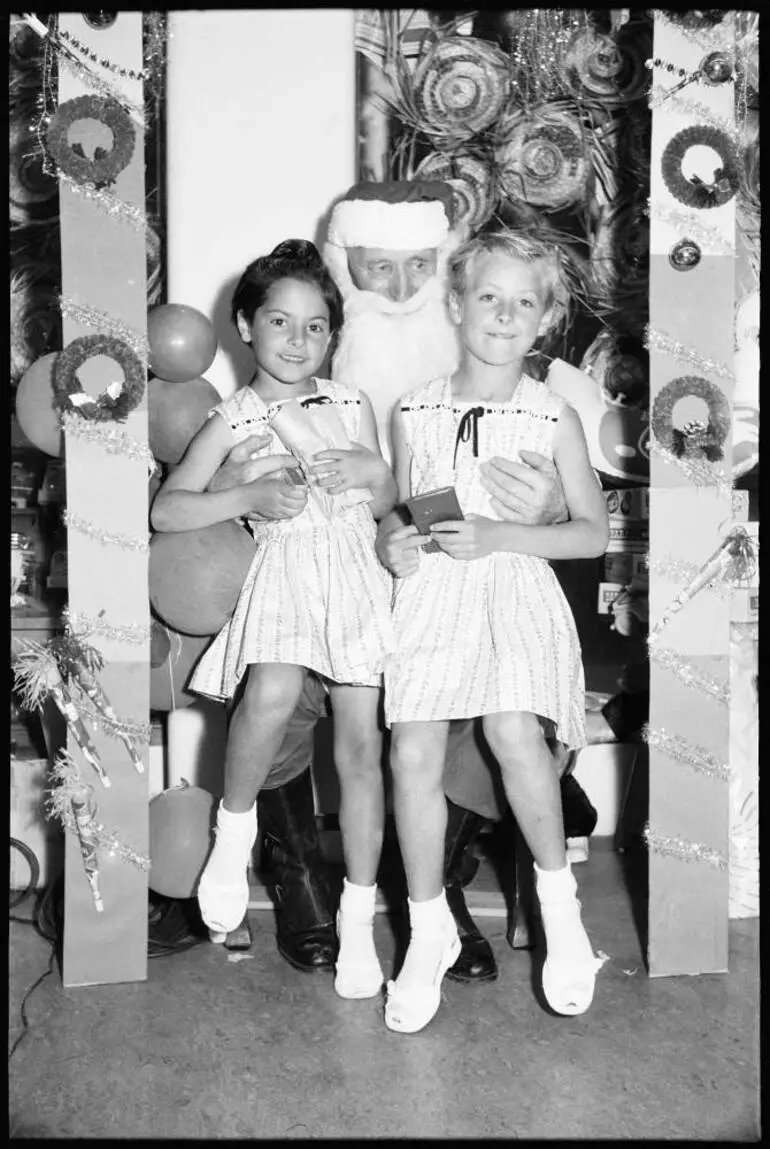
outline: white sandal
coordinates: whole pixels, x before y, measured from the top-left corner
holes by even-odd
[[[547,1002],[555,1012],[565,1016],[575,1016],[586,1012],[593,1000],[596,976],[603,963],[602,959],[595,957],[589,962],[576,966],[546,958],[542,972],[542,986]]]
[[[441,996],[441,982],[447,970],[455,963],[461,951],[461,942],[452,918],[453,932],[448,939],[438,964],[434,978],[431,984],[400,987],[397,982],[389,981],[387,985],[387,997],[385,1007],[385,1022],[388,1028],[394,1031],[404,1033],[415,1033],[421,1030],[432,1020],[439,1008]]]

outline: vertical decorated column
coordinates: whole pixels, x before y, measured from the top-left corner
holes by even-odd
[[[655,13],[651,103],[653,110],[650,203],[650,295],[648,339],[651,377],[650,624],[650,794],[647,838],[649,849],[649,969],[651,977],[727,971],[728,941],[730,595],[699,592],[724,576],[730,564],[740,564],[741,538],[733,520],[731,480],[731,399],[733,383],[735,212],[739,162],[734,125],[734,14],[726,13],[717,27],[698,13]]]
[[[91,795],[73,806],[80,832],[66,835],[63,984],[73,986],[145,980],[147,975],[148,821],[149,650],[146,362],[146,267],[142,12],[60,14],[56,36],[59,59],[58,104],[46,131],[47,149],[60,177],[63,349],[54,366],[53,385],[65,430],[69,605],[70,628],[95,648],[104,663],[95,676],[102,703],[90,736],[101,773],[71,738],[68,751]],[[90,882],[84,879],[84,856],[90,859]]]

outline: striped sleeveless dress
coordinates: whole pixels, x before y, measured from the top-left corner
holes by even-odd
[[[547,559],[514,553],[494,553],[472,561],[455,560],[443,552],[421,554],[417,574],[395,580],[394,607],[396,650],[385,670],[385,723],[469,718],[505,711],[533,712],[554,723],[557,740],[574,749],[585,746],[584,677],[580,645],[571,610]],[[438,379],[407,394],[400,403],[407,441],[412,455],[411,488],[414,494],[454,484],[463,511],[498,519],[479,480],[479,465],[495,455],[516,461],[520,448],[534,450],[551,459],[554,432],[565,401],[544,384],[524,375],[509,402],[469,402],[452,399],[450,379]]]
[[[222,701],[232,697],[249,664],[272,662],[302,665],[334,683],[379,686],[386,658],[394,646],[391,614],[392,578],[379,561],[374,550],[376,526],[368,503],[351,506],[314,487],[301,514],[286,520],[250,523],[257,547],[233,614],[199,661],[188,689]],[[270,432],[271,439],[259,456],[287,453],[268,421],[276,405],[266,405],[249,385],[213,409],[230,424],[235,444],[256,433]],[[356,390],[338,383],[316,379],[317,393],[334,401],[350,440],[358,438],[360,399]]]

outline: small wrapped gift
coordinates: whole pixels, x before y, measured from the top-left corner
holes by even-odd
[[[281,404],[270,417],[270,424],[285,446],[298,460],[307,478],[311,482],[310,469],[318,452],[336,448],[349,450],[352,446],[338,412],[332,403],[315,403],[307,407],[294,398]],[[352,488],[338,494],[313,486],[313,490],[322,492],[349,505],[355,505],[372,500],[372,495],[368,488]]]

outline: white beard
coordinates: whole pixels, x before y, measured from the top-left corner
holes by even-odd
[[[373,405],[381,447],[386,458],[391,459],[390,414],[395,403],[407,392],[436,378],[452,375],[459,363],[456,331],[447,314],[445,276],[442,269],[405,302],[396,302],[369,291],[361,291],[352,284],[345,260],[330,258],[328,244],[324,256],[342,292],[345,304],[345,321],[338,348],[333,360],[332,375],[334,379],[365,391]]]

